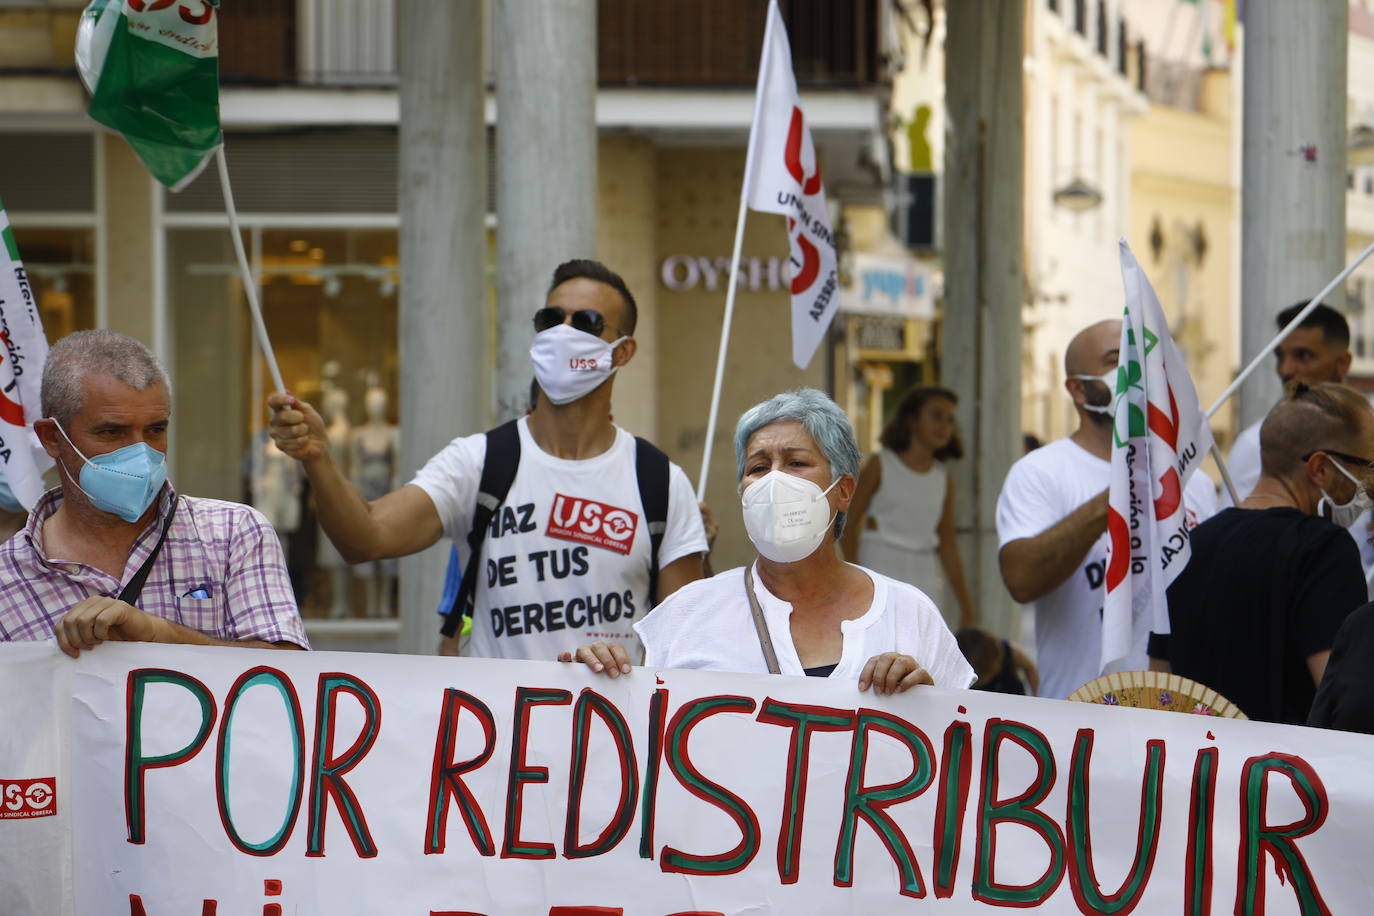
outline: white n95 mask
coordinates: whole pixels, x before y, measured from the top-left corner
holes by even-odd
[[[1068,377],[1085,381],[1099,381],[1106,385],[1109,391],[1113,396],[1113,401],[1106,405],[1095,405],[1086,403],[1082,405],[1084,410],[1106,416],[1114,416],[1115,405],[1114,398],[1118,369],[1113,369],[1099,376],[1084,374],[1073,374]]]
[[[1371,506],[1371,499],[1363,484],[1334,458],[1329,458],[1330,463],[1347,478],[1356,484],[1355,494],[1344,504],[1338,504],[1324,489],[1320,490],[1322,497],[1318,504],[1318,515],[1327,518],[1335,524],[1341,527],[1349,528],[1357,521],[1361,514]],[[1329,508],[1329,512],[1324,512],[1323,508]]]
[[[597,336],[578,330],[567,324],[559,324],[537,333],[531,345],[530,354],[536,379],[540,388],[554,405],[564,405],[585,396],[605,381],[615,370],[612,357],[614,348],[627,338],[622,336],[613,342],[608,342]]]
[[[799,561],[811,555],[830,533],[834,517],[824,496],[838,483],[839,477],[825,490],[810,480],[777,470],[772,470],[749,486],[742,494],[743,519],[748,536],[762,556],[775,562],[788,563]]]

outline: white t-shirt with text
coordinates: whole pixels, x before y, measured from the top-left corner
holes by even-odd
[[[1108,539],[1105,530],[1069,578],[1034,602],[1037,663],[1040,675],[1040,697],[1063,698],[1100,674],[1101,626]],[[1012,465],[999,496],[996,518],[999,548],[1012,541],[1040,535],[1107,488],[1110,482],[1110,463],[1091,454],[1066,437],[1032,451]],[[1191,528],[1216,512],[1215,494],[1212,483],[1202,472],[1195,472],[1185,488],[1185,510]],[[1149,664],[1142,644],[1128,667],[1144,668]]]
[[[560,653],[595,639],[621,643],[637,659],[641,644],[631,625],[648,611],[650,538],[636,480],[634,436],[618,427],[612,448],[587,460],[559,459],[538,448],[523,417],[518,422],[521,450],[519,467],[506,499],[494,516],[482,552],[482,574],[475,590],[471,656],[552,660]],[[443,523],[443,533],[457,543],[464,562],[486,447],[484,433],[455,439],[427,462],[411,482],[429,494]],[[682,469],[671,463],[666,528],[659,552],[660,570],[686,555],[705,552],[708,545],[694,493]]]
[[[634,624],[646,647],[646,666],[766,674],[768,670],[745,590],[744,568],[736,568],[682,587],[647,617]],[[841,622],[842,654],[829,679],[856,681],[866,662],[875,655],[892,652],[909,655],[928,671],[937,687],[967,688],[976,678],[935,605],[919,589],[859,566],[874,581],[874,596],[864,616]],[[792,605],[770,594],[754,568],[754,592],[765,615],[781,674],[801,676],[805,673],[791,636]]]

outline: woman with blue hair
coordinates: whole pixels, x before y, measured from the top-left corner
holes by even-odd
[[[842,410],[822,391],[804,388],[780,394],[746,411],[737,424],[734,440],[745,528],[759,555],[751,566],[724,572],[681,588],[634,626],[646,647],[646,666],[814,676],[857,681],[859,689],[885,694],[900,692],[920,683],[965,689],[975,678],[935,605],[919,589],[842,560],[835,546],[855,490],[860,457],[852,427]],[[620,646],[596,642],[560,656],[563,661],[583,661],[594,671],[614,677],[630,672],[630,660]]]

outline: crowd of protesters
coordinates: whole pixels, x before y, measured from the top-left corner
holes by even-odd
[[[461,547],[462,563],[442,625],[441,652],[503,658],[563,659],[609,677],[629,676],[636,665],[827,677],[888,694],[927,684],[1063,698],[1096,675],[1102,627],[1114,386],[1122,324],[1105,320],[1081,330],[1065,347],[1065,387],[1078,419],[1073,434],[1048,444],[1032,443],[1006,476],[996,510],[1001,575],[1009,594],[1034,612],[1035,655],[982,629],[956,541],[954,481],[946,465],[964,454],[954,419],[958,393],[927,385],[904,393],[882,430],[880,448],[863,462],[853,426],[832,398],[812,388],[779,393],[741,415],[734,435],[740,514],[756,555],[748,565],[710,575],[709,509],[696,503],[686,476],[662,451],[611,421],[615,373],[636,355],[637,306],[622,278],[597,261],[560,264],[534,320],[532,408],[517,422],[455,439],[398,489],[368,501],[335,465],[320,413],[287,391],[271,395],[271,438],[309,477],[323,530],[347,561],[363,562],[415,553],[446,537]],[[1195,472],[1183,494],[1193,558],[1168,591],[1170,633],[1155,634],[1130,662],[1190,677],[1229,698],[1250,718],[1374,732],[1374,618],[1369,493],[1374,477],[1374,413],[1365,397],[1342,383],[1350,364],[1349,329],[1340,313],[1320,305],[1275,348],[1285,394],[1264,420],[1239,434],[1232,455],[1239,504],[1220,510],[1210,478]],[[111,639],[308,649],[279,548],[264,518],[248,507],[176,493],[165,477],[171,393],[165,373],[144,346],[112,331],[73,334],[53,347],[43,377],[44,414],[34,430],[58,469],[58,483],[0,549],[0,640],[55,638],[73,656]],[[1277,316],[1283,328],[1300,305]]]

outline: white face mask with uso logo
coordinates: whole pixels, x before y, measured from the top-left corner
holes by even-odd
[[[628,338],[622,337],[609,343],[597,336],[578,330],[567,324],[559,324],[537,333],[531,346],[530,353],[536,379],[541,389],[554,405],[563,405],[583,397],[604,382],[616,370],[611,361],[614,348]]]

